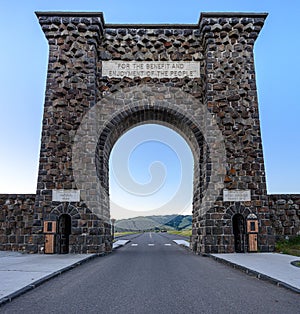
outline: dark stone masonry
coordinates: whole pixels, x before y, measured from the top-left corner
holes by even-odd
[[[33,244],[33,239],[32,230],[34,206],[36,196],[35,194],[21,195],[14,195],[2,194],[0,197],[0,250],[9,251],[16,251],[37,252],[37,246]]]
[[[272,225],[276,236],[276,240],[281,240],[287,237],[292,237],[300,235],[300,194],[282,195],[269,195],[269,199],[270,215]]]
[[[132,127],[149,122],[165,125],[176,131],[185,138],[194,155],[193,223],[192,248],[196,253],[222,253],[257,250],[266,252],[274,250],[275,236],[296,235],[299,231],[299,195],[267,196],[264,162],[260,129],[253,49],[256,40],[265,22],[267,14],[229,13],[202,13],[197,25],[114,25],[105,23],[102,13],[82,13],[38,12],[37,16],[49,45],[49,58],[43,118],[39,170],[36,195],[0,196],[0,249],[31,252],[62,253],[103,253],[111,251],[108,166],[110,152],[118,138]],[[258,229],[246,229],[258,223]],[[62,196],[54,197],[55,192]]]

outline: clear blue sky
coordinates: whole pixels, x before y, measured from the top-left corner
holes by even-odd
[[[47,44],[33,11],[103,11],[106,23],[198,23],[200,12],[215,11],[268,12],[269,16],[255,46],[255,56],[259,98],[260,114],[268,188],[268,193],[300,193],[300,166],[299,124],[300,110],[299,102],[300,70],[299,53],[300,49],[299,36],[299,27],[300,1],[296,0],[255,1],[227,0],[206,1],[196,0],[177,1],[171,0],[132,1],[120,0],[103,1],[53,0],[32,0],[28,1],[18,0],[0,0],[0,37],[1,41],[0,58],[0,105],[1,109],[0,138],[0,193],[35,193],[43,106],[47,64]],[[159,143],[153,139],[147,145],[158,148]],[[167,154],[172,144],[160,150]],[[136,180],[142,182],[147,179],[137,177]],[[160,163],[167,163],[164,156]],[[153,156],[155,162],[159,156]],[[140,150],[137,154],[143,154]]]

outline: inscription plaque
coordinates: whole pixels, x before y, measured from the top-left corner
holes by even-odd
[[[52,190],[52,201],[55,202],[79,202],[80,200],[80,190],[67,190],[62,189],[58,190]]]
[[[115,77],[121,78],[126,77],[132,78],[136,77],[167,78],[181,78],[186,77],[195,78],[200,77],[200,62],[192,61],[102,61],[102,76]]]
[[[223,192],[223,200],[226,201],[236,201],[240,202],[247,201],[251,201],[251,191],[249,190],[228,190],[224,189]]]

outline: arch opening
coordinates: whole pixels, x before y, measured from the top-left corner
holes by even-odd
[[[177,132],[159,123],[152,122],[134,127],[124,133],[116,142],[111,152],[109,162],[109,177],[110,205],[111,217],[119,219],[130,218],[140,216],[166,215],[170,216],[179,215],[191,215],[192,211],[193,180],[194,170],[194,158],[190,146],[184,138]],[[143,226],[131,226],[137,230],[145,228]]]
[[[102,199],[107,201],[105,207],[109,209],[109,159],[113,148],[117,141],[128,131],[139,126],[149,124],[154,124],[163,126],[169,128],[177,133],[184,139],[191,151],[194,163],[193,176],[193,208],[200,208],[201,199],[210,181],[210,151],[200,129],[184,116],[176,111],[165,108],[146,109],[144,108],[135,108],[137,109],[123,112],[118,116],[112,119],[104,129],[99,138],[95,157],[96,163],[97,175],[101,185],[103,195]]]

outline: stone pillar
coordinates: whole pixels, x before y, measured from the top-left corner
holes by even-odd
[[[235,250],[232,232],[232,214],[254,212],[259,218],[260,225],[258,242],[260,251],[273,251],[274,243],[269,217],[269,210],[267,200],[266,180],[259,118],[257,92],[255,73],[253,49],[255,41],[264,24],[267,14],[215,13],[205,13],[201,15],[199,24],[204,57],[204,66],[203,75],[204,79],[203,96],[204,103],[214,116],[223,135],[226,149],[226,156],[227,172],[224,182],[224,188],[230,190],[236,189],[251,190],[251,202],[224,202],[221,194],[215,208],[211,209],[199,220],[201,227],[198,231],[202,252],[227,252]]]
[[[37,191],[33,229],[35,243],[42,247],[44,242],[42,220],[50,217],[54,207],[60,205],[52,202],[52,189],[76,189],[73,177],[72,164],[72,145],[74,136],[83,116],[97,102],[97,48],[103,34],[104,23],[102,13],[70,13],[48,12],[37,12],[37,17],[49,44],[49,57],[42,130]],[[72,207],[82,208],[78,217],[86,221],[93,221],[92,213],[80,203],[72,203]],[[94,227],[94,223],[72,221],[72,228],[87,228],[79,231],[89,235],[89,227]],[[90,239],[88,243],[95,244]]]

